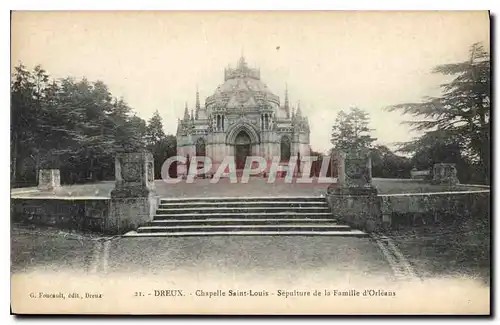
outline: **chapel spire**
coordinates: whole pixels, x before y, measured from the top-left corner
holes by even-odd
[[[196,108],[195,113],[195,118],[198,119],[199,115],[200,106],[199,91],[197,86],[196,93],[196,103],[195,110]]]
[[[244,55],[242,54],[238,62],[238,64],[237,68],[241,70],[245,70],[247,67],[247,65]]]
[[[185,102],[184,118],[184,120],[189,120],[189,115],[187,102]]]
[[[284,108],[285,110],[288,118],[290,115],[289,99],[288,97],[288,88],[286,83],[285,94]]]

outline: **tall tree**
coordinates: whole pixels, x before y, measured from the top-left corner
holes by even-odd
[[[58,85],[54,82],[50,82],[49,77],[45,70],[40,66],[36,66],[32,72],[28,71],[25,66],[21,64],[14,69],[11,86],[11,179],[16,180],[19,162],[30,158],[36,167],[43,163],[42,157],[47,148],[58,143],[58,139],[61,135],[60,129],[51,129],[54,115],[51,109],[55,104],[59,89]]]
[[[164,140],[166,136],[164,131],[163,128],[163,124],[162,119],[158,111],[159,110],[156,110],[153,115],[148,121],[148,123],[146,129],[146,144],[150,146],[160,142],[160,141]]]
[[[332,127],[331,142],[335,149],[345,151],[356,151],[364,148],[367,149],[371,148],[373,143],[376,139],[369,134],[373,130],[369,128],[369,123],[370,121],[368,113],[356,107],[352,107],[346,114],[343,110],[338,113],[334,126]]]
[[[18,167],[31,166],[30,182],[35,182],[38,168],[61,167],[61,176],[63,181],[97,180],[114,177],[114,156],[118,150],[135,151],[144,147],[145,122],[134,114],[132,109],[121,99],[113,99],[108,87],[101,81],[91,82],[84,78],[78,81],[68,78],[52,81],[46,71],[39,66],[30,71],[21,64],[14,68],[11,84],[11,182],[22,181],[26,173],[25,168],[22,178],[18,172]]]
[[[33,139],[33,135],[29,133],[33,115],[29,113],[31,112],[33,99],[32,94],[34,86],[31,79],[31,74],[27,69],[23,64],[15,67],[11,82],[11,167],[11,179],[15,180],[17,177],[18,166],[19,162],[18,157],[22,155],[21,151],[23,148],[20,144],[29,142]]]
[[[453,76],[453,80],[440,86],[443,93],[437,97],[425,97],[421,103],[407,103],[395,105],[388,107],[389,111],[399,110],[406,114],[410,114],[421,119],[407,122],[415,130],[424,132],[424,136],[403,145],[402,150],[415,152],[419,147],[427,147],[435,143],[444,143],[448,145],[454,145],[459,147],[462,155],[482,166],[485,182],[489,183],[490,167],[490,100],[491,96],[490,73],[490,61],[489,54],[480,43],[475,43],[470,47],[468,59],[462,62],[440,65],[435,67],[431,72],[444,75]]]
[[[163,121],[157,109],[148,121],[145,133],[145,140],[147,147],[147,149],[153,153],[154,158],[155,178],[161,178],[161,169],[165,160],[170,157],[176,155],[177,149],[175,136],[171,135],[166,135],[163,129]],[[172,178],[174,172],[174,167],[169,172]]]

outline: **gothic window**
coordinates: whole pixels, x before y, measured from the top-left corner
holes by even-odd
[[[213,131],[216,131],[217,129],[216,116],[214,117],[212,117],[212,127]]]
[[[196,156],[206,156],[206,154],[205,141],[201,138],[199,138],[196,142]]]
[[[281,160],[282,161],[289,161],[291,156],[291,147],[290,138],[287,136],[283,136],[281,139],[280,147],[280,151],[281,155],[280,154]]]
[[[269,120],[270,122],[269,115],[267,114],[263,114],[262,116],[262,120],[263,124],[262,122],[263,128],[264,130],[268,130],[270,125]]]

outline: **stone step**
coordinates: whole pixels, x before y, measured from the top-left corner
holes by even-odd
[[[230,212],[237,213],[253,213],[260,212],[264,213],[269,212],[309,212],[324,213],[329,212],[329,207],[295,207],[281,206],[260,207],[262,206],[244,207],[235,206],[233,207],[207,207],[203,208],[199,207],[165,208],[160,208],[156,210],[156,215],[164,215],[192,213],[201,213],[205,214],[210,213],[226,213]]]
[[[174,219],[154,220],[148,224],[151,226],[164,226],[187,225],[195,226],[196,225],[249,225],[247,224],[256,225],[275,225],[282,224],[280,225],[293,224],[314,224],[325,223],[336,224],[336,219],[320,218],[298,218],[287,219],[285,218],[271,219],[239,218],[210,218],[208,219]]]
[[[145,232],[141,233],[137,232],[130,232],[122,236],[126,238],[149,237],[176,237],[199,236],[328,236],[351,237],[364,237],[368,234],[359,230],[350,229],[352,230],[338,230],[332,231],[324,230],[320,231],[300,230],[274,230],[270,231],[254,230],[226,231],[214,231],[210,232],[202,231],[191,231],[169,232]]]
[[[324,217],[330,217],[333,215],[329,212],[292,212],[287,211],[283,212],[271,212],[267,213],[257,212],[250,212],[218,213],[207,213],[203,212],[197,213],[189,213],[167,214],[155,214],[154,220],[182,219],[205,219],[222,217],[235,218],[244,218],[249,217],[262,219],[297,218],[302,218],[311,217],[315,218]]]
[[[190,231],[200,231],[204,232],[223,231],[257,230],[262,231],[279,231],[283,230],[310,231],[321,231],[350,230],[350,227],[345,225],[339,225],[334,223],[328,224],[270,224],[266,225],[250,224],[242,225],[244,224],[228,225],[214,225],[210,224],[206,225],[187,225],[165,226],[145,226],[138,228],[137,233],[156,232],[167,232]]]
[[[299,201],[304,202],[326,202],[326,199],[324,197],[312,196],[303,196],[295,197],[289,196],[277,197],[273,197],[267,196],[269,197],[202,197],[180,198],[160,198],[160,204],[164,204],[175,203],[179,204],[190,203],[199,203],[222,202],[267,202],[271,201],[288,202]]]
[[[340,224],[333,218],[325,198],[321,197],[302,197],[253,197],[199,198],[162,198],[153,221],[134,232],[128,233],[125,237],[171,236],[262,235],[297,235],[306,236],[317,235],[340,236],[366,236],[365,232],[351,229],[348,225]]]
[[[228,202],[181,202],[183,203],[176,202],[162,203],[157,207],[161,209],[177,208],[181,207],[186,208],[197,208],[220,207],[270,207],[275,206],[298,207],[321,207],[328,208],[328,205],[326,201],[260,201],[232,201]]]

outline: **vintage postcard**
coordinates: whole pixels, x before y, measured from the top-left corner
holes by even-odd
[[[196,314],[369,315],[490,314],[490,182],[490,100],[490,17],[488,11],[273,11],[13,11],[11,17],[11,173],[11,310],[13,314]]]

